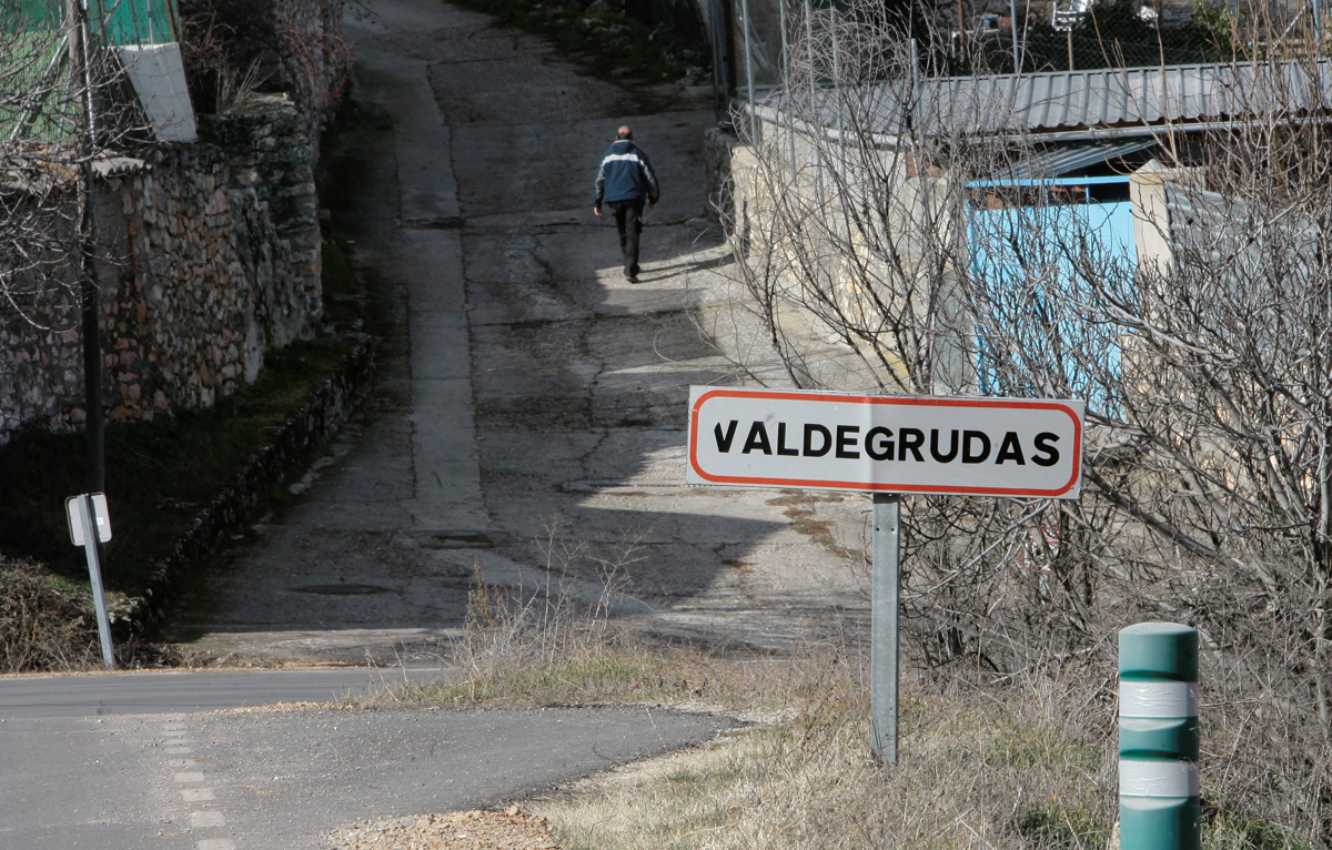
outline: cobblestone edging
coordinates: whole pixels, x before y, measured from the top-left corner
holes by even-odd
[[[180,538],[171,554],[156,563],[145,595],[131,599],[127,609],[115,617],[115,627],[120,637],[148,634],[163,623],[175,589],[183,576],[216,552],[219,542],[251,525],[258,517],[274,488],[306,468],[312,452],[347,421],[375,373],[378,340],[368,335],[357,335],[337,374],[324,379],[312,389],[308,403],[274,432],[271,440],[252,455],[242,471],[197,514],[189,531]]]

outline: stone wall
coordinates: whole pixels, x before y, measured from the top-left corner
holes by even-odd
[[[156,563],[145,595],[131,599],[128,609],[119,617],[112,616],[121,639],[144,635],[164,621],[181,578],[195,573],[198,564],[216,550],[219,544],[246,530],[254,523],[276,486],[307,467],[313,452],[346,422],[374,372],[376,345],[370,336],[361,336],[351,345],[338,372],[316,385],[304,407],[289,417],[250,458],[231,485],[219,492],[195,517],[170,554]]]
[[[276,34],[277,60],[281,68],[280,82],[306,115],[307,130],[314,146],[314,159],[318,161],[319,133],[336,110],[350,81],[350,54],[346,46],[343,28],[344,0],[262,0],[269,8],[258,13],[272,21]]]
[[[282,94],[256,98],[245,111],[206,119],[200,144],[158,146],[145,162],[124,162],[98,182],[96,203],[100,264],[104,399],[111,421],[144,420],[179,409],[207,407],[257,378],[266,352],[313,333],[321,313],[321,243],[312,146],[305,116]],[[33,316],[50,331],[0,310],[0,444],[22,425],[37,424],[62,431],[83,423],[81,355],[76,313],[66,299]]]
[[[230,109],[230,104],[215,104],[219,73],[238,78],[255,66],[264,91],[288,93],[307,118],[307,128],[318,160],[318,134],[336,110],[349,83],[351,63],[343,31],[344,0],[179,0],[179,15],[185,34],[194,36],[196,48],[186,50],[187,70],[198,110],[208,112]]]

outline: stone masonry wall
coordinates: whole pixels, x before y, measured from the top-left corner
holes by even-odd
[[[313,142],[316,162],[318,158],[319,132],[336,109],[350,80],[350,58],[343,32],[344,0],[271,0],[271,10],[268,14],[274,22],[281,55],[277,57],[282,68],[282,81],[306,115],[307,129]]]
[[[314,153],[303,114],[283,94],[260,97],[244,112],[208,118],[199,144],[158,147],[142,168],[127,167],[99,182],[96,208],[99,243],[107,260],[100,264],[104,399],[112,421],[144,420],[179,409],[207,407],[257,378],[266,352],[313,333],[321,312],[321,242],[314,172]],[[21,426],[33,423],[60,430],[78,427],[84,419],[78,316],[67,304],[48,317],[49,332],[0,311],[0,444]]]

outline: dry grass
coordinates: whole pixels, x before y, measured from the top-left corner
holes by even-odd
[[[901,766],[889,770],[872,759],[868,745],[866,666],[862,647],[815,646],[781,657],[728,657],[696,648],[652,646],[612,626],[603,605],[572,602],[555,586],[526,593],[474,586],[467,628],[451,654],[462,675],[431,686],[410,685],[358,705],[507,706],[649,703],[727,712],[755,721],[753,726],[714,743],[581,783],[534,806],[549,821],[564,850],[703,850],[812,850],[816,848],[1038,848],[1042,850],[1100,850],[1110,843],[1116,816],[1116,720],[1111,657],[1034,668],[997,686],[908,679],[903,695]],[[1321,847],[1319,805],[1332,755],[1314,731],[1291,726],[1302,707],[1290,704],[1282,714],[1266,685],[1238,660],[1219,655],[1205,661],[1203,776],[1206,850],[1310,850]],[[1272,756],[1299,747],[1299,762]]]
[[[675,848],[917,848],[1104,847],[1113,823],[1114,765],[1104,731],[1068,728],[1068,718],[1049,716],[1036,701],[1008,698],[962,699],[961,695],[912,690],[906,694],[901,766],[890,770],[876,763],[868,751],[868,707],[863,690],[848,678],[816,702],[793,706],[795,716],[698,751],[672,757],[643,772],[584,786],[575,793],[539,804],[567,850],[615,847],[624,850]]]
[[[793,706],[796,716],[713,744],[585,782],[533,807],[551,823],[565,850],[685,850],[786,850],[898,848],[1038,848],[1042,850],[1098,850],[1110,846],[1116,813],[1116,753],[1111,705],[1078,705],[1068,682],[1032,681],[996,692],[913,689],[907,693],[900,767],[888,770],[869,757],[865,692],[847,679],[848,687],[815,703]],[[1205,850],[1312,850],[1316,845],[1273,820],[1222,808],[1212,799],[1204,832]],[[1224,771],[1204,763],[1204,796],[1229,794]]]

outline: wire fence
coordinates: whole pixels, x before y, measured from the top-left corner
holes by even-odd
[[[1164,31],[1158,36],[1154,33],[1123,35],[1101,34],[1083,27],[1066,33],[1043,27],[1033,27],[1019,37],[1019,54],[1024,72],[1193,64],[1219,61],[1228,58],[1220,49],[1209,45],[1206,36],[1192,30]],[[988,42],[982,45],[988,67],[998,72],[1012,72],[1011,34],[1005,32],[1001,49]]]
[[[965,33],[956,30],[919,41],[918,62],[922,74],[929,76],[960,76],[1188,65],[1230,61],[1232,56],[1227,33],[1220,33],[1205,22],[1186,20],[1160,26],[1144,17],[1137,0],[1101,0],[1093,12],[1084,15],[1068,31],[1056,30],[1048,20],[1029,20],[1026,27],[1019,23],[1016,50],[1010,24]],[[774,5],[756,0],[729,0],[735,15],[737,87],[745,97],[750,87],[760,91],[785,84],[791,49],[799,50],[801,42],[815,42],[835,57],[840,32],[855,22],[827,0],[782,0]],[[835,68],[819,66],[814,73],[818,79],[831,84],[839,77]]]

